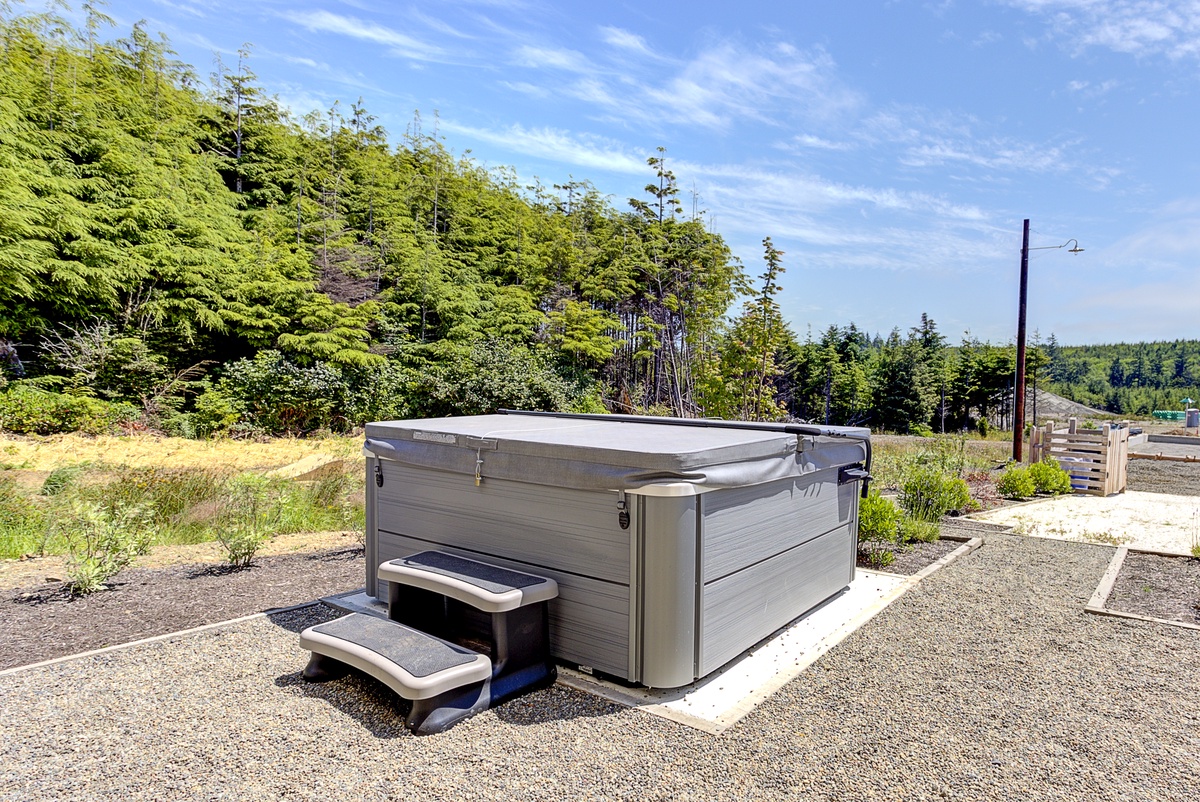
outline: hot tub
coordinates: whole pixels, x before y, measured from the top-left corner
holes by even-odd
[[[869,465],[869,429],[613,416],[508,413],[495,415],[371,423],[366,426],[367,488],[367,595],[387,600],[386,583],[375,578],[379,563],[433,548],[552,578],[558,583],[559,597],[550,603],[551,652],[559,661],[651,687],[678,688],[712,672],[757,642],[843,590],[854,578],[858,499]]]

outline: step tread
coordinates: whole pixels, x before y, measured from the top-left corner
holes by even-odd
[[[387,684],[401,696],[411,699],[426,698],[456,687],[486,679],[491,676],[492,664],[487,657],[464,647],[453,644],[397,622],[359,613],[353,613],[338,619],[311,627],[301,634],[301,644],[304,648],[342,661],[366,671]]]
[[[553,579],[517,571],[435,550],[430,550],[382,563],[377,571],[379,579],[422,588],[449,596],[489,612],[500,612],[557,597],[557,584]]]

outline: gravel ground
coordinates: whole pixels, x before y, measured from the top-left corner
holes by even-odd
[[[830,652],[731,730],[718,738],[559,686],[500,706],[435,737],[413,738],[403,730],[384,686],[359,676],[311,687],[298,679],[305,660],[294,634],[320,609],[290,613],[0,677],[0,799],[378,799],[439,800],[611,799],[1196,800],[1200,793],[1200,632],[1082,613],[1114,550],[1101,546],[990,534],[987,545],[934,574]]]
[[[1192,463],[1138,459],[1130,459],[1127,464],[1127,481],[1129,490],[1163,493],[1179,495],[1200,495],[1200,463]]]

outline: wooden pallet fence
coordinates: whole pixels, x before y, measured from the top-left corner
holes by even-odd
[[[1056,430],[1053,422],[1031,429],[1029,455],[1031,462],[1040,461],[1046,457],[1054,458],[1071,476],[1073,492],[1104,496],[1125,491],[1127,486],[1127,464],[1129,456],[1129,428],[1107,424],[1098,429],[1086,430],[1078,427],[1076,418],[1070,418],[1066,429]]]

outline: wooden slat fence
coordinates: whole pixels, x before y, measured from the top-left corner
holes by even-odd
[[[1074,492],[1104,496],[1125,491],[1127,484],[1127,464],[1129,456],[1128,427],[1106,424],[1095,430],[1086,430],[1078,427],[1076,418],[1070,418],[1066,429],[1056,430],[1053,422],[1031,429],[1029,454],[1030,462],[1037,462],[1048,456],[1056,460],[1070,475]]]

